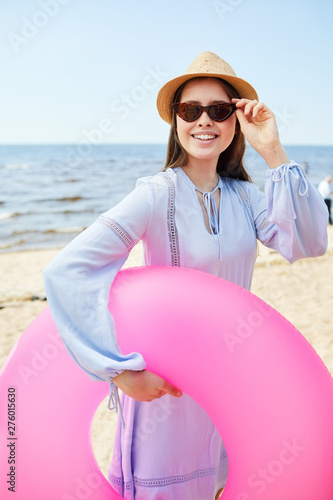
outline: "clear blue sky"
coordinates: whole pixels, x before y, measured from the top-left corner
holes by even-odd
[[[333,145],[333,106],[332,31],[333,3],[329,0],[220,0],[139,0],[3,0],[0,9],[0,53],[1,75],[0,110],[0,144],[21,143],[77,143],[85,141],[112,143],[163,143],[167,141],[169,127],[159,117],[155,105],[158,89],[168,80],[183,73],[195,57],[201,52],[208,50],[215,52],[232,65],[238,76],[249,81],[256,89],[260,97],[277,115],[282,143]]]

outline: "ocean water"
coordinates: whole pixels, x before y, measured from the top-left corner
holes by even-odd
[[[154,175],[163,169],[166,152],[166,145],[148,144],[88,145],[20,145],[0,146],[0,252],[57,247],[65,245],[104,212],[116,204],[134,188],[137,178],[148,175]],[[308,163],[308,178],[317,186],[324,176],[333,173],[333,146],[285,146],[289,157],[302,164]],[[245,153],[245,165],[254,182],[262,189],[265,181],[266,165],[262,158],[250,147]]]

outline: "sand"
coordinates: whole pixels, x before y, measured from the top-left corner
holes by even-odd
[[[331,225],[328,229],[329,237],[329,248],[324,256],[314,259],[304,259],[291,265],[275,252],[259,246],[259,254],[253,279],[252,292],[270,304],[298,328],[315,349],[333,375],[333,294],[332,290],[333,278],[333,228]],[[0,329],[1,333],[0,354],[0,367],[2,366],[11,349],[24,330],[47,305],[42,277],[42,271],[60,250],[51,249],[0,254],[1,279],[0,284]],[[107,409],[107,399],[100,406],[94,419],[93,428],[93,445],[95,454],[102,471],[106,476],[111,456],[117,415]],[[131,253],[125,267],[141,265],[142,249],[140,243]]]

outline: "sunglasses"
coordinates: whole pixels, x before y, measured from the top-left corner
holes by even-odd
[[[196,120],[201,116],[204,111],[206,111],[208,115],[212,120],[217,122],[221,122],[229,118],[237,109],[235,104],[231,103],[223,102],[218,103],[206,106],[202,106],[198,104],[184,103],[172,103],[172,107],[176,113],[179,117],[187,122],[192,122]]]

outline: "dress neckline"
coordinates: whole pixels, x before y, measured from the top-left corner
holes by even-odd
[[[215,188],[211,191],[206,192],[202,191],[196,186],[183,169],[182,167],[178,167],[174,168],[175,171],[186,184],[193,189],[193,190],[198,191],[202,194],[207,194],[205,193],[214,194],[215,192],[218,188],[222,189],[223,185],[223,183],[222,179],[218,173],[219,180]]]
[[[219,180],[217,185],[212,192],[203,192],[195,186],[195,185],[181,167],[174,167],[174,171],[184,183],[190,187],[202,214],[202,222],[205,229],[205,233],[214,239],[218,247],[219,259],[222,262],[222,240],[221,236],[222,224],[221,216],[222,212],[222,197],[220,192],[220,205],[218,210],[216,204],[213,194],[220,188],[221,192],[224,185],[221,177],[219,175]],[[207,230],[202,209],[196,191],[201,193],[203,197],[203,201],[208,217],[210,231]]]

